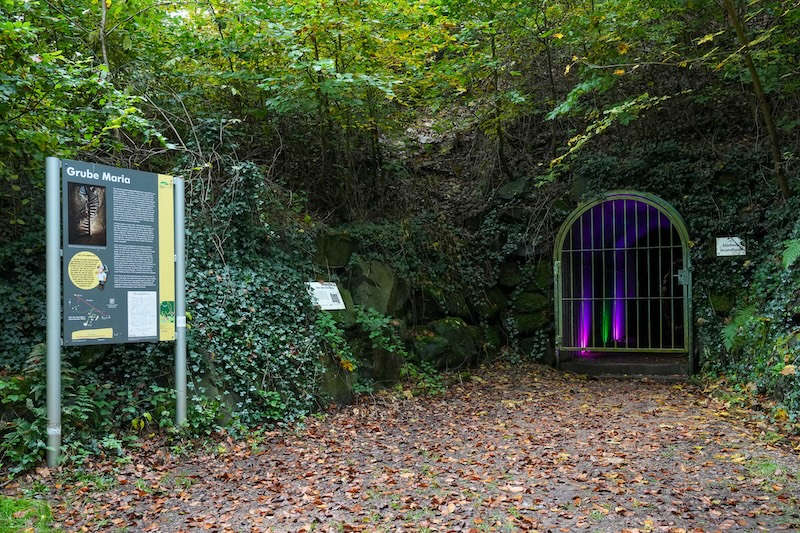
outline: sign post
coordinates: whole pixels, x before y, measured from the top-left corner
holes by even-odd
[[[175,217],[175,254],[174,258],[175,262],[176,279],[175,308],[176,313],[175,318],[176,331],[175,344],[175,369],[176,391],[176,425],[183,425],[186,421],[186,327],[185,304],[185,273],[184,212],[184,179],[179,177],[174,179],[175,199],[174,213]]]
[[[170,341],[175,340],[176,419],[179,424],[186,422],[186,372],[184,250],[184,180],[165,175],[48,157],[46,169],[47,221],[47,358],[48,465],[57,465],[61,441],[61,346]]]
[[[47,462],[50,467],[57,465],[61,442],[61,297],[60,198],[60,160],[49,156],[46,160],[46,256],[47,268],[46,294],[47,318],[46,351],[47,399]]]

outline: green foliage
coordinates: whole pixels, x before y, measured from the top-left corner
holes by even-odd
[[[0,377],[0,402],[3,407],[0,429],[0,463],[2,470],[15,474],[31,467],[40,460],[46,447],[46,410],[45,406],[44,345],[37,345],[31,353],[21,374]],[[99,381],[92,375],[88,380],[79,378],[79,374],[69,361],[65,360],[62,367],[62,422],[65,448],[71,452],[69,456],[71,461],[81,461],[85,455],[108,452],[103,446],[111,441],[101,439],[109,435],[129,398],[118,398],[113,393],[111,383]]]
[[[653,191],[671,201],[690,223],[699,336],[705,370],[763,382],[764,390],[791,402],[798,389],[780,370],[792,362],[797,316],[798,201],[777,204],[764,169],[771,167],[741,85],[750,81],[742,50],[716,3],[615,0],[577,4],[558,1],[545,4],[475,0],[340,2],[238,0],[176,6],[150,0],[111,2],[102,26],[100,3],[0,0],[0,212],[0,343],[3,401],[3,465],[21,469],[41,457],[44,435],[41,376],[27,365],[44,339],[43,160],[50,154],[182,175],[187,181],[190,393],[189,431],[196,434],[292,420],[316,408],[324,358],[331,357],[346,371],[365,371],[369,351],[384,350],[406,359],[405,374],[423,389],[437,390],[437,375],[407,352],[393,319],[357,308],[355,327],[346,331],[310,306],[303,282],[330,274],[312,269],[313,229],[318,220],[351,232],[360,246],[351,260],[374,259],[387,264],[412,288],[405,323],[428,321],[425,304],[450,311],[454,294],[470,304],[457,312],[474,324],[501,323],[504,336],[518,342],[513,309],[488,319],[477,306],[497,283],[500,265],[548,261],[553,231],[581,193],[620,188]],[[65,351],[65,430],[65,447],[76,461],[88,453],[117,453],[130,435],[170,429],[175,415],[169,345],[130,345]],[[764,0],[739,6],[747,26],[749,46],[784,137],[783,158],[792,163],[797,158],[798,6],[785,0]],[[747,240],[749,256],[745,260],[717,261],[705,246],[713,237],[734,232]],[[708,302],[717,293],[734,293],[737,306],[730,317],[717,313]],[[527,338],[526,355],[539,356],[550,339],[548,330]],[[796,164],[785,170],[796,181]],[[355,387],[372,388],[364,378]]]
[[[315,326],[321,340],[328,349],[331,357],[338,364],[347,372],[352,372],[358,370],[358,363],[357,359],[353,354],[343,331],[338,325],[330,313],[324,312],[317,313]]]
[[[19,239],[0,247],[0,266],[5,274],[0,281],[0,349],[3,354],[0,366],[15,371],[22,368],[32,348],[37,344],[44,342],[45,322],[45,281],[43,260],[44,254],[44,231],[30,231]]]
[[[800,257],[800,239],[794,239],[785,242],[786,247],[783,253],[783,264],[784,268],[789,269]]]
[[[418,362],[406,362],[401,369],[401,376],[410,384],[413,394],[418,395],[431,395],[433,396],[441,394],[445,391],[445,386],[441,375],[428,361],[422,361]]]
[[[43,533],[51,531],[52,513],[48,504],[45,502],[20,498],[16,498],[0,495],[0,531],[29,531],[39,533]]]
[[[756,308],[754,305],[739,310],[731,319],[729,323],[723,328],[722,333],[726,349],[731,350],[735,348],[740,348],[746,342],[745,335],[749,338],[749,342],[755,344],[759,348],[764,349],[764,327],[763,320],[756,316]],[[761,339],[756,341],[754,337]]]
[[[286,222],[277,230],[275,219],[285,212],[281,199],[268,190],[261,169],[256,165],[231,158],[223,162],[228,181],[224,188],[197,192],[192,202],[200,207],[213,194],[215,203],[194,221],[190,231],[187,273],[187,298],[191,316],[189,334],[190,395],[195,404],[202,405],[205,398],[220,401],[227,416],[246,425],[293,420],[308,413],[315,405],[319,379],[322,373],[320,335],[314,328],[315,316],[305,284],[310,272],[310,255],[302,252],[311,248],[310,238],[301,231],[292,231]],[[217,404],[211,402],[204,411],[206,416],[217,411]]]
[[[399,355],[404,358],[409,357],[404,344],[397,333],[396,329],[399,324],[396,320],[386,316],[373,309],[366,309],[360,306],[355,306],[354,311],[356,325],[366,334],[373,349],[384,350],[390,353]]]
[[[67,35],[76,33],[61,9],[36,2],[6,0],[0,4],[0,113],[3,119],[0,123],[0,196],[3,218],[0,235],[3,239],[22,236],[28,227],[41,225],[40,196],[43,189],[44,158],[49,155],[67,157],[86,152],[107,150],[121,144],[114,133],[123,129],[144,143],[162,144],[166,140],[143,115],[140,105],[143,99],[139,96],[117,88],[106,71],[96,65],[92,58],[79,52],[84,46],[80,39],[75,40],[51,38],[53,33]],[[67,9],[78,11],[76,5]]]

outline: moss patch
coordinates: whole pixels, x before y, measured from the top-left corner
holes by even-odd
[[[18,498],[13,498],[5,496],[0,496],[0,531],[5,532],[29,530],[30,531],[44,532],[51,531],[52,514],[49,505],[44,502]]]

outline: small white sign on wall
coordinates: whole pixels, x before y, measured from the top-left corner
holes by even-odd
[[[346,308],[336,283],[332,282],[307,282],[306,284],[314,304],[323,310],[345,310]]]
[[[744,242],[740,237],[718,237],[716,240],[716,256],[742,256],[746,255],[746,250]]]

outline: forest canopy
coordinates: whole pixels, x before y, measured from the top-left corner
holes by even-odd
[[[686,218],[692,243],[698,372],[724,377],[752,394],[767,394],[792,422],[800,415],[800,382],[786,368],[797,363],[800,314],[798,187],[800,136],[800,5],[791,0],[563,0],[522,2],[491,0],[296,0],[168,1],[146,0],[0,0],[0,265],[0,348],[3,354],[3,462],[25,466],[38,459],[43,428],[41,365],[44,316],[44,159],[53,156],[182,176],[187,180],[191,386],[195,432],[289,421],[307,414],[341,392],[328,386],[331,368],[345,378],[347,393],[369,391],[391,379],[413,379],[421,390],[441,390],[437,372],[496,358],[527,357],[545,361],[553,355],[552,244],[559,225],[580,201],[608,190],[633,189],[659,194]],[[101,448],[95,436],[171,424],[170,351],[165,346],[132,345],[65,352],[65,420],[71,420],[73,455]],[[312,308],[302,284],[309,279],[338,280],[355,312],[335,319]],[[740,261],[718,261],[710,250],[715,236],[739,235],[748,240],[748,256]]]

